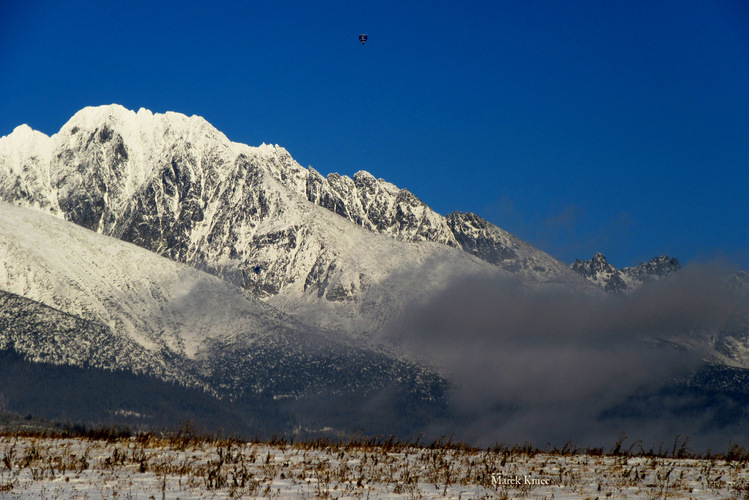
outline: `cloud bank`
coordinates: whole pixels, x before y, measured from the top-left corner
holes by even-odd
[[[688,351],[671,342],[675,338],[705,338],[749,318],[749,303],[745,292],[728,284],[726,268],[716,265],[690,265],[668,280],[650,283],[629,296],[574,295],[556,290],[532,290],[517,282],[475,277],[458,280],[428,304],[412,305],[391,340],[440,370],[453,384],[450,419],[430,430],[483,446],[498,442],[560,446],[572,441],[582,447],[612,445],[621,431],[641,441],[646,449],[674,440],[676,435],[689,436],[695,447],[725,449],[729,441],[738,442],[734,429],[716,428],[703,399],[688,392],[667,389],[687,379],[704,365],[705,351]]]

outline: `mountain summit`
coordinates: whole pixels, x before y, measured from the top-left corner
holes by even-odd
[[[628,292],[640,287],[644,283],[669,276],[678,271],[681,267],[677,259],[669,257],[665,255],[653,258],[648,262],[641,263],[634,267],[628,267],[617,269],[606,261],[606,257],[597,251],[591,260],[582,260],[578,259],[569,267],[594,284],[609,292],[618,293]]]

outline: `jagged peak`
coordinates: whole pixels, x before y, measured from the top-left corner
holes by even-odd
[[[251,152],[256,155],[265,159],[275,160],[279,160],[293,171],[299,173],[303,170],[308,170],[297,163],[287,149],[277,144],[268,144],[264,142],[259,146],[251,146],[244,144],[236,143],[232,143],[233,145],[246,152]]]
[[[207,136],[216,138],[230,145],[232,149],[239,153],[249,151],[267,157],[291,157],[290,153],[283,147],[277,144],[269,144],[264,142],[259,146],[251,146],[244,143],[230,141],[226,136],[203,117],[199,115],[189,115],[174,111],[167,111],[163,113],[155,112],[143,107],[139,108],[137,112],[129,109],[119,104],[110,104],[84,107],[73,115],[60,129],[60,133],[72,133],[78,129],[95,130],[107,125],[114,127],[118,133],[126,137],[138,134],[152,135],[159,137],[169,130],[179,133],[189,132],[185,137]]]
[[[672,258],[666,255],[662,255],[654,258],[647,262],[642,262],[633,267],[626,267],[621,270],[623,273],[642,280],[656,279],[668,276],[676,272],[681,269],[680,264],[676,258]]]
[[[487,220],[472,212],[455,211],[447,215],[447,219],[457,219],[470,221],[479,223],[483,225],[489,224]]]
[[[665,254],[660,256],[652,258],[650,262],[657,263],[667,263],[680,267],[680,263],[679,263],[678,259],[670,257],[669,256]]]
[[[9,155],[18,161],[22,158],[29,156],[40,155],[43,157],[51,154],[52,146],[52,142],[51,138],[42,132],[33,129],[27,124],[18,125],[9,135],[0,138],[0,156]]]
[[[171,129],[181,132],[188,130],[195,130],[201,135],[214,135],[222,138],[227,141],[226,137],[201,116],[195,115],[188,116],[182,113],[171,111],[163,113],[156,113],[142,107],[136,112],[118,104],[111,104],[98,106],[88,106],[75,113],[71,119],[61,128],[60,133],[74,133],[77,129],[94,130],[106,125],[114,127],[121,134],[125,136],[136,134],[150,130],[158,130],[162,133]]]
[[[363,181],[370,182],[376,182],[377,180],[372,174],[367,171],[363,170],[358,170],[353,176],[354,181],[363,182]]]
[[[268,153],[275,154],[282,153],[289,154],[287,150],[281,146],[277,144],[268,144],[264,142],[259,146],[257,147],[258,151],[264,153]]]
[[[30,135],[36,132],[40,134],[43,134],[40,132],[36,131],[33,129],[27,124],[22,124],[18,126],[13,130],[12,134],[23,135]]]
[[[652,258],[649,262],[641,262],[636,266],[618,269],[609,263],[601,252],[596,252],[592,259],[585,261],[578,259],[569,267],[593,283],[609,291],[617,293],[632,291],[645,282],[664,278],[674,273],[680,269],[680,265],[677,259],[664,255]]]
[[[578,259],[569,267],[571,268],[579,273],[594,272],[598,273],[603,272],[611,274],[618,274],[619,272],[613,265],[608,262],[604,254],[600,252],[595,252],[593,257],[589,260],[584,260]]]
[[[97,127],[104,123],[119,122],[125,122],[135,119],[138,115],[133,111],[128,109],[118,104],[108,104],[110,105],[88,106],[83,108],[74,114],[68,122],[62,127],[61,131],[76,127],[89,129]],[[146,117],[145,112],[140,117]]]
[[[387,193],[394,198],[400,195],[407,197],[416,197],[408,190],[397,186],[381,178],[377,178],[370,173],[364,170],[359,170],[351,178],[347,175],[342,175],[336,172],[329,173],[325,178],[329,183],[335,183],[342,184],[360,189],[363,187],[377,186],[377,188]],[[309,168],[310,171],[321,176],[319,172],[310,167]]]
[[[609,266],[614,267],[609,264],[605,255],[600,252],[596,251],[591,259],[589,260],[576,259],[574,264],[572,266],[579,266],[583,265],[594,266]]]
[[[313,176],[320,178],[324,178],[324,176],[318,171],[311,166],[310,167],[309,165],[308,170]]]
[[[27,124],[21,124],[14,128],[12,132],[6,136],[0,137],[0,140],[6,139],[7,140],[18,141],[22,142],[31,140],[33,141],[46,140],[50,137],[40,131],[34,129]]]

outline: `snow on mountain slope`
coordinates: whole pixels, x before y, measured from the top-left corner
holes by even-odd
[[[114,331],[134,340],[146,350],[165,348],[194,358],[205,338],[223,338],[231,332],[243,330],[265,334],[267,319],[274,317],[274,311],[263,303],[251,300],[229,284],[199,271],[170,261],[135,246],[84,230],[37,212],[2,203],[0,207],[0,288],[84,319],[102,322]]]
[[[114,333],[111,328],[95,320],[85,320],[77,316],[68,314],[30,299],[0,290],[0,351],[14,351],[30,361],[55,364],[108,369],[125,369],[135,374],[151,374],[168,381],[205,388],[205,384],[178,363],[166,363],[157,355],[131,339]]]
[[[113,105],[81,110],[55,135],[47,139],[22,127],[0,141],[0,198],[12,203],[36,207],[90,229],[119,238],[223,278],[293,315],[326,327],[340,328],[356,334],[377,331],[405,305],[404,298],[425,298],[456,276],[474,273],[514,274],[530,284],[562,284],[581,291],[592,287],[559,262],[471,214],[455,214],[445,219],[408,192],[360,171],[352,179],[332,173],[325,179],[313,169],[302,168],[282,147],[265,145],[256,148],[232,142],[202,119],[173,113],[155,114],[142,109],[136,113]],[[17,151],[44,151],[19,155]]]
[[[43,133],[33,130],[25,124],[15,128],[11,135],[0,138],[0,192],[2,199],[22,205],[35,206],[49,210],[57,210],[56,206],[50,206],[49,181],[53,141]]]
[[[18,313],[18,301],[2,300],[0,344],[36,360],[81,366],[94,366],[148,374],[185,385],[205,387],[215,394],[234,397],[268,392],[302,399],[318,393],[363,395],[397,385],[418,400],[439,397],[441,378],[416,365],[375,350],[357,347],[332,334],[302,324],[221,279],[164,258],[136,246],[91,231],[32,209],[0,203],[0,290],[38,303],[34,313]],[[55,331],[44,318],[53,313],[73,323],[62,332]],[[24,326],[22,319],[47,326],[37,331]]]

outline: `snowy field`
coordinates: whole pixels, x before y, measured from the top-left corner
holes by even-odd
[[[161,438],[149,436],[104,440],[0,436],[0,498],[119,498],[134,499],[255,498],[540,498],[553,499],[664,498],[704,499],[713,498],[749,498],[749,462],[744,454],[733,460],[620,456],[475,450],[456,447],[421,447],[383,442],[376,444],[282,443],[262,444],[201,440],[184,437]]]

